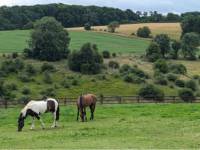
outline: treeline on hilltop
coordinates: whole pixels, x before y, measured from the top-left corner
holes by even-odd
[[[71,27],[82,26],[86,23],[90,23],[92,25],[106,25],[113,21],[117,21],[120,23],[126,23],[149,22],[177,22],[182,20],[182,17],[188,16],[188,13],[180,15],[169,13],[165,16],[155,11],[153,12],[139,12],[141,11],[133,12],[132,10],[128,9],[124,11],[116,8],[92,6],[67,5],[65,4],[49,4],[47,5],[23,6],[16,6],[10,7],[4,6],[0,7],[0,30],[21,29],[29,29],[33,27],[33,22],[45,16],[49,16],[54,17],[60,22],[61,22],[64,27]],[[199,11],[194,13],[199,14]]]

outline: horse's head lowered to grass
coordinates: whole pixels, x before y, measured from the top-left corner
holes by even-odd
[[[20,115],[18,119],[18,132],[22,131],[22,130],[24,126],[24,120],[25,118],[21,112]]]

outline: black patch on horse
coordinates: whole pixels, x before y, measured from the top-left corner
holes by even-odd
[[[39,120],[40,119],[39,114],[38,114],[32,110],[30,109],[28,109],[26,113],[26,116],[29,116],[27,115],[34,117],[35,117]]]
[[[51,113],[55,112],[55,102],[51,100],[48,100],[47,103],[47,112],[53,112]]]

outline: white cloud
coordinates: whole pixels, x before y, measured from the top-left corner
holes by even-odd
[[[147,11],[156,10],[160,12],[178,12],[195,11],[199,11],[200,9],[200,4],[199,0],[0,0],[0,5],[10,5],[8,6],[15,5],[29,5],[38,4],[57,3],[73,4],[84,5],[93,5],[104,6],[115,7],[123,9],[127,9],[128,8],[134,10]]]

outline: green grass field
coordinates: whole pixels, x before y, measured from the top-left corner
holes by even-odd
[[[59,123],[60,127],[56,129],[50,129],[52,121],[51,118],[51,114],[44,114],[43,119],[46,125],[46,129],[42,130],[39,123],[37,122],[35,131],[29,130],[31,122],[30,118],[26,121],[24,130],[20,133],[17,132],[17,118],[21,109],[11,108],[7,110],[0,109],[0,117],[1,121],[0,132],[0,149],[55,149],[62,148],[73,149],[71,148],[80,149],[101,149],[106,148],[110,149],[114,148],[125,149],[131,148],[152,149],[196,149],[200,148],[199,140],[200,140],[200,104],[135,104],[133,105],[112,105],[97,106],[97,108],[94,121],[85,123],[77,122],[75,121],[76,115],[76,110],[75,106],[71,106],[61,107],[61,118]]]
[[[149,41],[148,40],[133,38],[123,37],[115,35],[107,34],[103,33],[75,31],[69,31],[71,39],[70,48],[70,49],[74,50],[75,49],[80,49],[81,46],[85,43],[90,42],[96,44],[101,51],[105,50],[109,50],[110,52],[131,53],[143,53],[147,47],[149,43]],[[25,47],[27,47],[30,34],[30,31],[26,30],[16,30],[14,31],[0,31],[0,52],[2,53],[17,52],[22,52]]]

